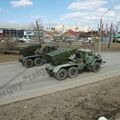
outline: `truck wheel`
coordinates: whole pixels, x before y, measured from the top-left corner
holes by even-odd
[[[44,59],[42,58],[35,58],[34,62],[35,66],[39,66],[44,64]]]
[[[55,76],[57,80],[62,81],[60,80],[65,80],[67,77],[67,71],[64,69],[60,69],[56,75]]]
[[[33,60],[31,59],[26,59],[24,63],[25,66],[28,67],[32,67],[33,65]]]
[[[78,73],[78,68],[76,67],[70,67],[68,70],[68,76],[71,78],[77,77]]]
[[[99,72],[100,71],[100,67],[101,67],[100,63],[96,62],[95,64],[94,62],[93,69],[92,67],[93,72]]]

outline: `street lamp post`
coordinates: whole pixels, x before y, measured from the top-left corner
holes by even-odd
[[[106,13],[112,9],[107,9],[109,10],[106,10],[103,14],[100,19],[100,33],[99,46],[99,54],[101,51],[101,47],[102,35],[103,22],[103,18]]]

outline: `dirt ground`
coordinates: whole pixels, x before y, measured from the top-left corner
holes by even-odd
[[[97,120],[100,116],[104,116],[110,120],[115,120],[115,119],[120,117],[120,76],[118,76],[107,80],[101,81],[101,82],[83,86],[71,89],[58,92],[52,94],[39,97],[27,100],[14,103],[8,105],[0,106],[0,120]]]
[[[18,55],[8,55],[0,54],[0,63],[5,62],[17,61],[18,60],[20,56]]]

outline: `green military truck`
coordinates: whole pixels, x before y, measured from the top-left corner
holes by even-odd
[[[19,63],[20,62],[26,67],[30,67],[43,65],[46,61],[45,57],[46,53],[56,50],[56,47],[53,45],[47,45],[41,46],[41,44],[33,44],[31,45],[30,45],[21,49],[20,52],[21,56],[22,55],[19,59]]]
[[[69,48],[65,48],[63,49],[59,49],[52,52],[45,54],[47,55],[47,59],[52,63],[50,64],[46,67],[46,69],[50,76],[54,76],[57,80],[64,80],[68,77],[73,78],[77,76],[79,72],[79,71],[87,69],[92,71],[94,72],[98,72],[100,70],[101,66],[101,65],[103,62],[102,58],[99,54],[97,55],[92,51],[88,49],[77,49]]]

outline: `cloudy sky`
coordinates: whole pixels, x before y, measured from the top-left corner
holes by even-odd
[[[104,23],[116,22],[120,21],[120,0],[0,0],[0,22],[20,23],[30,23],[36,19],[36,18],[40,18],[44,23],[48,23],[53,24],[51,23],[69,24],[78,24],[82,26],[87,25],[93,26],[97,26],[101,17],[103,18]],[[109,11],[107,10],[110,9]]]

